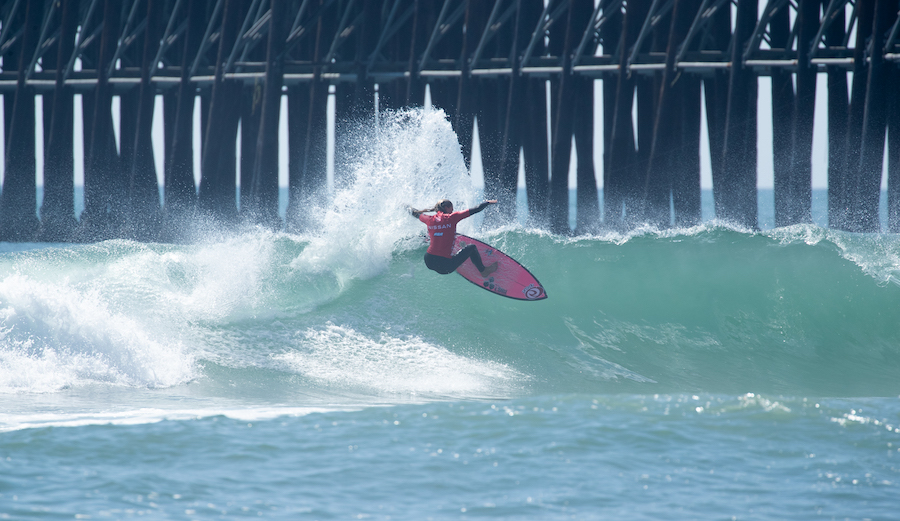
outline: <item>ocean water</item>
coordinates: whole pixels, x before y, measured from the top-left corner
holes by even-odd
[[[293,235],[252,228],[202,230],[202,241],[180,245],[109,241],[96,244],[0,244],[0,518],[9,519],[644,519],[898,519],[900,473],[900,237],[888,234],[852,234],[809,225],[751,232],[712,220],[691,228],[565,238],[513,223],[497,228],[482,227],[481,215],[463,221],[459,231],[482,238],[516,257],[542,281],[550,298],[532,303],[499,298],[454,275],[440,276],[423,267],[422,225],[402,212],[405,202],[423,207],[450,193],[461,207],[478,202],[452,132],[440,112],[410,111],[387,118],[379,132],[358,134],[358,151],[330,203],[313,212],[315,234]]]

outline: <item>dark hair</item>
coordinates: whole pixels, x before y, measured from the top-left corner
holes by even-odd
[[[448,204],[452,206],[452,202],[448,199],[442,199],[435,205],[435,209],[438,210],[443,211],[444,206]]]

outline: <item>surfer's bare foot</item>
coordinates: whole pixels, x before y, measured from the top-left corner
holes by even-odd
[[[485,269],[481,271],[480,272],[483,277],[488,277],[488,276],[496,271],[498,267],[498,263],[496,262],[486,267],[485,268]]]

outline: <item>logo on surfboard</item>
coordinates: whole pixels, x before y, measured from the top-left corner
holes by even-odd
[[[523,289],[523,295],[529,300],[534,300],[540,298],[544,293],[543,288],[534,284],[531,284]]]
[[[495,277],[490,277],[489,279],[484,281],[483,286],[488,289],[497,293],[504,295],[508,294],[508,290],[499,286],[499,285],[495,284]]]

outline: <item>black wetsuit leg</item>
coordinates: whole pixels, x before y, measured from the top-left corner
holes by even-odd
[[[448,274],[454,272],[462,263],[471,258],[473,263],[479,271],[484,271],[485,267],[476,246],[470,244],[452,257],[448,258],[427,253],[425,254],[424,259],[425,263],[428,268],[441,274]]]

